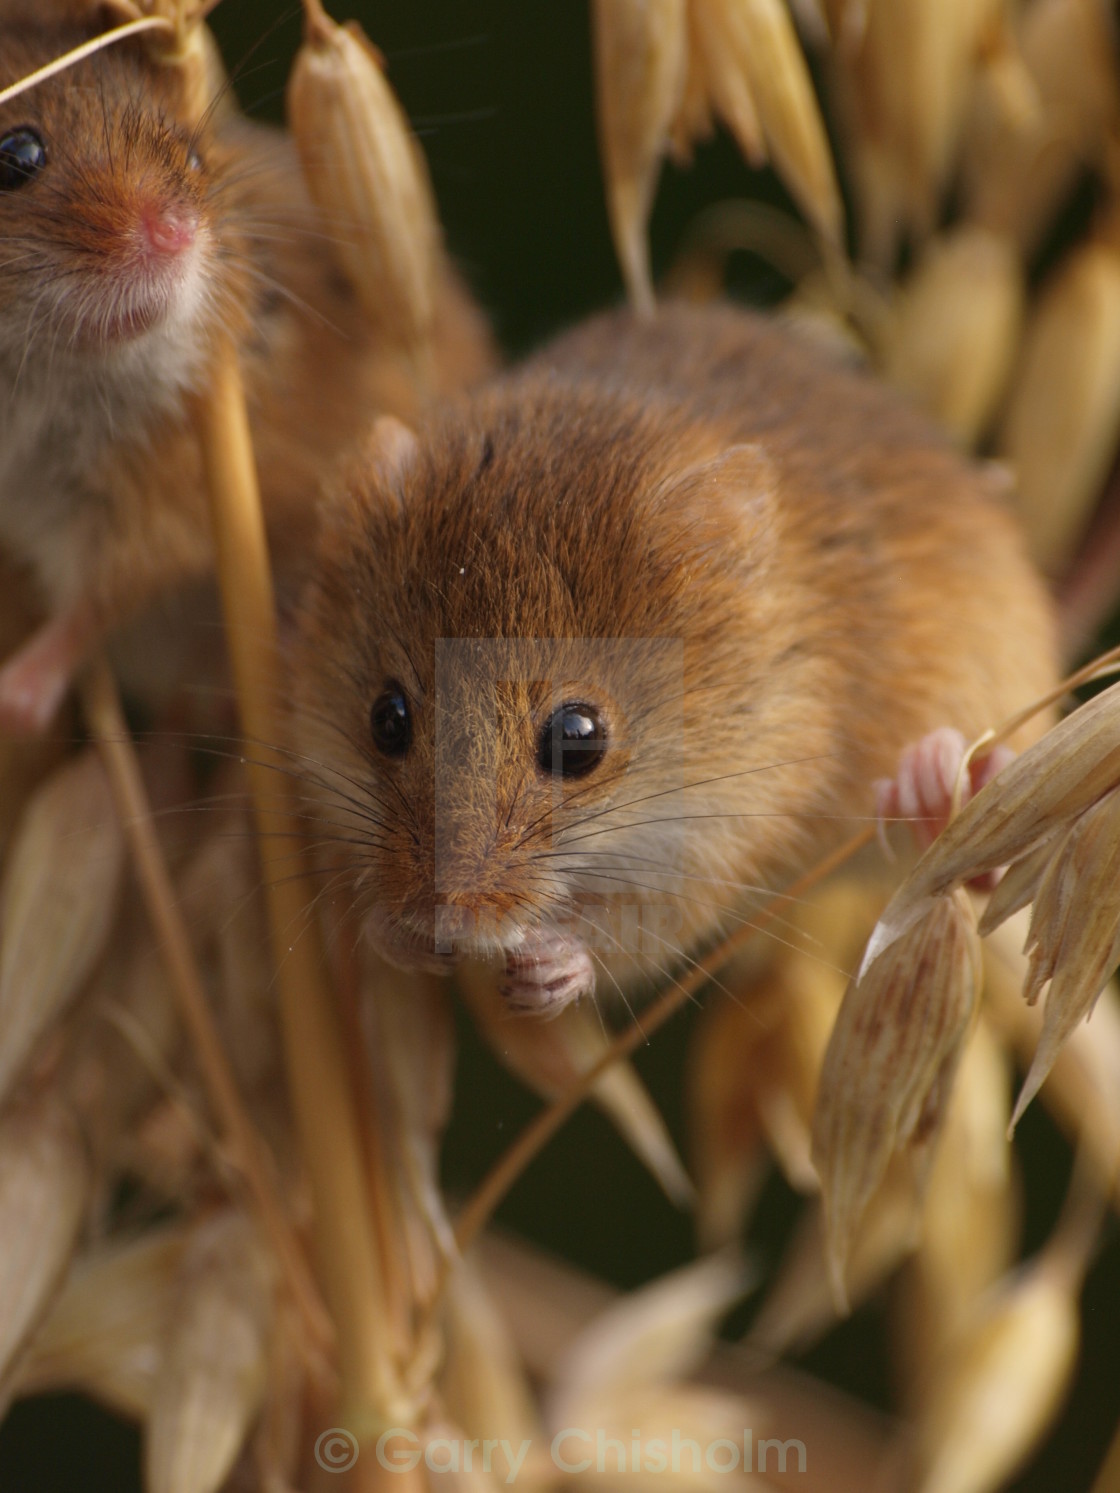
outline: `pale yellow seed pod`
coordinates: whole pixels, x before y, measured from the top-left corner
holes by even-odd
[[[150,1493],[216,1493],[227,1477],[263,1400],[273,1305],[268,1267],[256,1229],[244,1215],[228,1210],[199,1224],[183,1250],[177,1282],[176,1307],[163,1347],[164,1357],[154,1389],[145,1445],[146,1486]]]
[[[146,1231],[138,1239],[102,1246],[74,1262],[61,1292],[20,1365],[15,1387],[23,1395],[63,1390],[80,1390],[119,1414],[136,1420],[147,1417],[174,1303],[176,1279],[186,1236],[182,1227]]]
[[[652,311],[654,303],[647,231],[654,192],[670,130],[681,104],[686,79],[687,51],[685,0],[593,0],[592,13],[598,128],[612,235],[632,305],[644,315]]]
[[[1018,505],[1035,560],[1048,573],[1060,575],[1083,534],[1120,441],[1120,251],[1110,242],[1097,242],[1076,249],[1046,287],[1029,322],[1023,354],[998,443],[999,454],[1014,467],[1018,480]]]
[[[839,1302],[828,1273],[821,1269],[822,1239],[825,1233],[823,1212],[819,1203],[808,1206],[792,1237],[749,1334],[749,1344],[770,1355],[801,1351],[811,1346],[835,1325],[840,1316],[864,1303],[917,1247],[920,1238],[922,1210],[909,1164],[897,1158],[868,1204],[856,1228],[845,1265],[843,1302]]]
[[[918,1177],[924,1177],[949,1099],[955,1071],[974,1012],[980,975],[980,951],[975,917],[968,895],[961,891],[935,901],[922,919],[848,987],[824,1061],[813,1127],[813,1158],[820,1176],[828,1229],[828,1259],[837,1301],[844,1301],[844,1267],[863,1214],[895,1154],[909,1156]]]
[[[966,1326],[947,1349],[933,1377],[918,1416],[915,1493],[994,1493],[1021,1464],[1049,1427],[1068,1388],[1075,1360],[1079,1333],[1077,1297],[1097,1226],[1097,1212],[1091,1208],[1064,1223],[1038,1258],[999,1285],[977,1306]]]
[[[965,225],[930,243],[916,269],[898,291],[887,343],[879,352],[884,375],[926,407],[962,445],[972,446],[986,430],[1001,400],[1018,346],[1024,307],[1024,272],[1012,242],[980,228]]]
[[[105,773],[97,754],[91,750],[65,765],[38,789],[27,805],[9,851],[0,888],[0,1100],[6,1095],[40,1040],[60,1018],[87,982],[104,950],[117,912],[125,860],[123,837]]]
[[[1010,1111],[1010,1077],[1006,1054],[983,1017],[976,1024],[963,1057],[926,1195],[918,1247],[905,1271],[895,1334],[912,1401],[919,1396],[947,1341],[967,1324],[982,1294],[1013,1265],[1019,1232],[1019,1200],[1007,1131]]]
[[[749,1279],[742,1261],[728,1251],[696,1260],[622,1297],[598,1315],[578,1334],[557,1366],[546,1405],[546,1421],[555,1426],[597,1425],[596,1411],[619,1396],[686,1376],[707,1357],[720,1319],[748,1289]]]
[[[440,243],[438,217],[426,164],[406,118],[383,73],[382,59],[356,23],[336,26],[316,0],[305,0],[306,37],[292,69],[287,96],[288,116],[310,194],[330,227],[333,249],[366,311],[392,340],[411,353],[423,355],[432,322],[434,287]]]
[[[70,1112],[54,1096],[46,1095],[28,1104],[8,1111],[0,1125],[0,1387],[6,1379],[18,1352],[37,1323],[49,1308],[72,1256],[86,1209],[92,1179],[86,1149]]]

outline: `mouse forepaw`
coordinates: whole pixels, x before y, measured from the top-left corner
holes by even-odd
[[[552,1018],[573,1001],[595,990],[595,974],[590,952],[579,940],[555,931],[538,930],[528,934],[520,946],[508,955],[502,991],[511,1010]]]
[[[935,730],[903,752],[895,778],[876,783],[876,810],[882,830],[885,820],[896,819],[908,821],[920,850],[926,849],[948,824],[953,807],[953,796],[968,747],[965,737],[956,729],[946,727]],[[960,807],[964,806],[1015,754],[1006,746],[997,746],[990,754],[970,762],[961,784]]]
[[[74,614],[68,613],[45,622],[0,668],[0,731],[9,735],[34,736],[46,730],[57,713],[84,654],[84,636]]]

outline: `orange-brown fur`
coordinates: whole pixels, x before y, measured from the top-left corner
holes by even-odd
[[[32,124],[46,139],[50,159],[40,178],[0,197],[0,442],[11,454],[25,438],[30,452],[6,484],[0,457],[0,544],[31,568],[50,613],[82,605],[95,632],[116,624],[172,585],[207,571],[212,562],[202,463],[192,421],[191,397],[206,388],[206,358],[219,332],[232,331],[239,341],[270,532],[285,556],[302,557],[322,471],[355,438],[372,409],[416,417],[423,401],[413,368],[378,335],[332,262],[328,237],[304,190],[294,149],[281,133],[249,124],[230,107],[218,109],[196,140],[175,121],[168,71],[150,62],[139,42],[115,46],[0,108],[0,132]],[[188,329],[191,343],[165,389],[158,378],[119,376],[120,354],[91,332],[75,337],[40,315],[45,286],[64,284],[72,313],[83,295],[95,309],[137,192],[153,184],[162,197],[197,209],[207,230],[206,292]],[[96,5],[74,3],[72,21],[49,17],[28,0],[0,0],[0,88],[103,28]],[[487,329],[448,265],[439,292],[433,363],[435,392],[464,387],[492,369],[493,353]],[[187,169],[188,153],[198,143],[202,174]],[[28,434],[37,420],[45,433]]]
[[[398,467],[373,448],[326,515],[292,660],[294,741],[327,815],[325,862],[359,900],[382,951],[405,963],[429,958],[438,905],[460,948],[515,947],[524,927],[602,915],[593,905],[609,901],[614,921],[597,946],[611,972],[657,963],[708,934],[741,902],[741,885],[772,887],[873,810],[872,780],[893,773],[902,748],[943,724],[973,736],[1046,689],[1056,676],[1050,612],[994,476],[967,460],[889,392],[777,323],[728,308],[680,308],[641,324],[622,312],[597,319],[420,428],[418,454]],[[596,772],[554,791],[535,763],[539,723],[564,699],[599,703],[610,721],[613,742]],[[496,696],[462,673],[435,679],[438,639],[532,639]],[[414,741],[406,758],[388,761],[370,745],[368,710],[387,679],[401,682],[413,703]],[[667,923],[636,949],[618,906],[665,907]],[[662,640],[666,647],[624,657],[609,639]]]

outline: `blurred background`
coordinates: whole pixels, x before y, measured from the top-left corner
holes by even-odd
[[[389,74],[426,150],[451,251],[511,356],[533,345],[553,330],[621,297],[620,279],[609,239],[595,137],[588,13],[582,0],[348,0],[333,7],[336,18],[357,17],[386,57]],[[585,1110],[574,1118],[516,1187],[499,1220],[621,1288],[635,1286],[690,1257],[690,1222],[667,1203],[603,1119]],[[54,1397],[16,1406],[0,1430],[1,1493],[131,1493],[138,1488],[138,1440],[134,1431],[74,1397]],[[1082,1363],[1062,1422],[1031,1468],[1012,1486],[1021,1493],[1087,1489],[1120,1417],[1120,1242],[1112,1222],[1084,1294]],[[537,1104],[499,1069],[462,1022],[461,1075],[446,1157],[446,1180],[453,1195],[467,1192],[535,1110]],[[280,120],[287,68],[300,34],[299,10],[262,0],[223,0],[212,18],[244,107],[261,119]],[[769,172],[751,172],[725,135],[699,149],[691,171],[666,168],[654,213],[652,239],[655,272],[667,269],[698,212],[722,199],[750,197],[788,206],[788,196]],[[801,1361],[810,1371],[885,1409],[893,1402],[883,1295]],[[1037,1102],[1019,1129],[1025,1196],[1025,1253],[1038,1247],[1053,1227],[1069,1176],[1070,1152]],[[681,1139],[681,1068],[691,1021],[684,1015],[659,1034],[636,1061]],[[763,1267],[777,1258],[795,1214],[793,1197],[775,1180],[757,1210],[749,1245]],[[756,304],[773,303],[786,287],[773,269],[744,254],[730,266],[733,291]],[[741,1330],[749,1319],[749,1308],[731,1325]]]

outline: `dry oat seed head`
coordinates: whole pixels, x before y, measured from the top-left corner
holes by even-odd
[[[694,32],[703,51],[709,92],[717,112],[725,119],[748,159],[757,164],[757,148],[752,135],[749,109],[754,110],[769,155],[812,225],[831,244],[839,246],[843,236],[843,211],[830,149],[810,76],[785,0],[692,0]]]
[[[434,286],[440,250],[439,222],[425,160],[399,103],[384,76],[383,60],[356,22],[336,26],[316,0],[305,0],[305,38],[290,75],[287,98],[288,116],[310,194],[330,226],[333,248],[369,316],[403,349],[423,359],[432,320]]]
[[[975,1010],[980,976],[980,943],[968,894],[959,891],[934,901],[924,916],[847,989],[824,1061],[813,1128],[813,1158],[820,1176],[827,1223],[829,1266],[838,1303],[844,1301],[844,1271],[863,1213],[896,1154],[908,1154],[919,1181],[923,1180],[947,1107],[954,1075]]]
[[[649,314],[654,305],[647,227],[661,162],[684,91],[687,61],[686,0],[593,0],[592,14],[598,126],[611,230],[630,301],[637,311]]]
[[[1120,960],[1120,791],[1114,790],[1076,819],[1041,880],[1033,905],[1027,948],[1031,960],[1023,997],[1032,1005],[1047,985],[1042,1033],[1035,1056],[1014,1110],[1013,1126],[1038,1090],[1069,1035],[1090,1013]]]
[[[88,751],[70,761],[39,787],[27,804],[7,854],[0,891],[0,1102],[5,1097],[39,1041],[54,1025],[83,988],[103,952],[117,912],[125,858],[123,837],[105,773],[96,752]]]
[[[1099,1191],[1120,1205],[1117,1180],[1120,1175],[1120,994],[1114,982],[1106,986],[1094,1009],[1092,1023],[1077,1026],[1058,1052],[1039,1098],[1066,1136],[1092,1164]],[[1005,1045],[1014,1053],[1021,1067],[1029,1068],[1036,1056],[1045,1013],[1039,1006],[1029,1007],[1021,997],[1030,963],[1023,951],[1029,919],[1022,911],[985,938],[985,1009]]]

